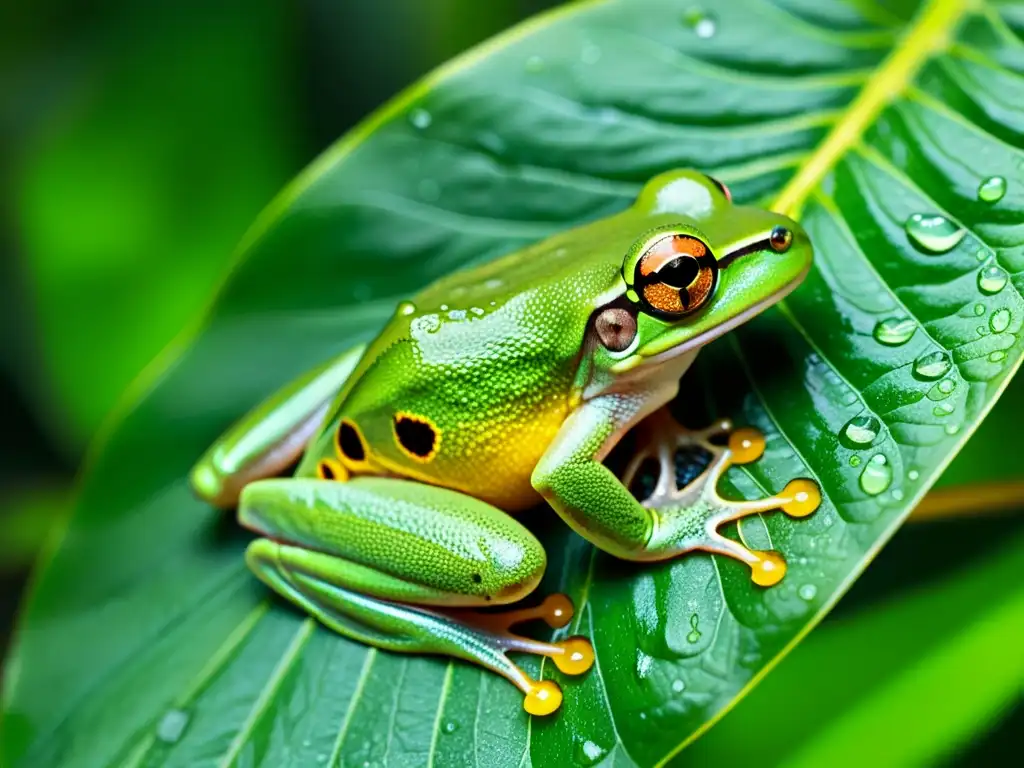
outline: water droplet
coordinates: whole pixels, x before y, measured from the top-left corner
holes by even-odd
[[[980,336],[984,336],[989,335],[990,331],[986,326],[980,325],[976,327],[976,333]]]
[[[601,57],[601,49],[597,46],[592,44],[588,44],[583,47],[580,56],[581,61],[585,64],[591,65],[597,63]]]
[[[998,350],[991,352],[988,356],[988,360],[992,362],[1000,362],[1006,358],[1006,352],[1002,350]]]
[[[444,726],[444,732],[448,734],[454,733],[458,729],[458,725],[453,721],[447,721]]]
[[[904,492],[900,489],[896,489],[892,491],[892,499],[898,502],[904,500]]]
[[[956,384],[954,379],[946,378],[931,387],[927,394],[928,398],[934,401],[945,400],[955,390]]]
[[[328,758],[328,754],[324,753],[318,753],[315,758],[316,762],[321,764],[325,762]]]
[[[918,358],[913,365],[913,373],[916,378],[927,381],[934,381],[944,376],[951,369],[952,364],[948,354],[943,351],[936,351],[926,354]]]
[[[993,264],[981,269],[978,274],[978,287],[981,292],[987,295],[994,295],[1003,289],[1008,281],[1008,274],[1000,267]]]
[[[396,310],[396,314],[403,316],[408,316],[412,314],[416,311],[416,306],[411,302],[406,301],[399,304]]]
[[[920,477],[919,470],[910,470],[908,473],[908,479],[912,481],[916,481]]]
[[[685,13],[683,19],[685,24],[690,27],[699,38],[706,39],[713,37],[716,33],[717,29],[717,22],[714,16],[699,7],[693,7]]]
[[[990,318],[989,326],[993,333],[1002,333],[1008,328],[1011,320],[1011,315],[1009,309],[1003,308],[993,313]]]
[[[942,403],[937,405],[933,409],[933,414],[938,417],[946,416],[953,413],[955,410],[955,406],[951,403]]]
[[[182,710],[178,709],[172,709],[165,713],[159,722],[156,728],[156,738],[165,743],[172,744],[177,742],[183,734],[189,722],[190,718],[189,714]]]
[[[881,428],[880,422],[873,416],[863,414],[854,417],[847,422],[840,434],[840,441],[848,448],[855,449],[870,445],[876,438]]]
[[[577,742],[576,756],[576,760],[579,765],[586,766],[592,766],[599,762],[606,754],[607,750],[595,742],[590,740],[586,740],[581,742]]]
[[[495,289],[501,287],[503,284],[503,280],[496,278],[491,278],[484,282],[484,287],[488,289]]]
[[[908,218],[905,224],[905,230],[911,243],[920,250],[926,253],[938,255],[946,253],[958,245],[963,239],[966,231],[942,215],[915,213]]]
[[[685,683],[682,679],[678,679],[672,682],[672,688],[673,692],[678,693],[682,693],[685,689]]]
[[[471,307],[470,312],[474,315],[479,317],[485,315],[485,310],[479,307]]]
[[[545,67],[545,63],[543,58],[534,54],[526,60],[525,67],[527,72],[536,73],[542,71]]]
[[[979,261],[983,261],[987,258],[988,254],[986,250],[980,247],[975,253],[975,258]]]
[[[687,634],[686,639],[690,644],[696,644],[700,639],[702,635],[698,628],[699,626],[699,614],[693,613],[690,618],[690,623],[691,631]]]
[[[464,320],[466,317],[466,310],[454,309],[448,312],[448,317],[453,320]]]
[[[856,467],[861,464],[861,458],[855,455],[850,458],[849,462],[851,466]]]
[[[985,314],[986,310],[985,304],[981,303],[977,303],[974,307],[974,312],[975,316],[981,316]]]
[[[893,473],[886,457],[882,454],[876,454],[865,466],[859,478],[859,483],[862,490],[871,496],[875,496],[887,490],[892,481]]]
[[[876,341],[887,346],[899,346],[910,340],[917,328],[917,324],[913,319],[906,317],[891,317],[878,322],[874,328],[873,335]]]
[[[799,587],[798,594],[803,600],[810,601],[814,599],[817,593],[817,587],[813,584],[806,584]]]
[[[991,176],[982,181],[977,192],[978,199],[984,202],[995,203],[1002,199],[1006,192],[1007,186],[1006,178],[999,176]]]
[[[432,117],[429,112],[421,108],[417,108],[412,111],[409,116],[409,120],[414,127],[421,130],[429,127],[432,121]]]
[[[957,424],[949,424],[944,429],[945,433],[950,436],[956,435],[960,430],[961,426]]]
[[[636,673],[639,678],[642,679],[646,678],[649,673],[654,658],[642,651],[637,651],[636,668]]]

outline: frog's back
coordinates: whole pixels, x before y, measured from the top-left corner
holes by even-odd
[[[581,249],[600,247],[578,237],[553,239],[483,266],[457,273],[440,281],[399,307],[390,324],[368,349],[350,387],[343,392],[336,412],[334,448],[352,473],[392,474],[457,489],[511,511],[534,504],[538,499],[530,484],[530,474],[569,413],[569,400],[594,299],[618,288],[621,252],[613,259],[581,258]]]

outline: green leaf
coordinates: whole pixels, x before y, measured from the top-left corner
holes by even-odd
[[[37,408],[59,440],[78,449],[93,433],[129,382],[202,306],[224,268],[230,248],[294,166],[282,138],[291,101],[285,96],[285,36],[280,2],[210,4],[190,0],[131,6],[101,17],[101,28],[73,31],[74,46],[82,50],[72,61],[47,63],[66,80],[60,107],[48,110],[44,123],[18,159],[16,219],[41,356],[23,363],[20,371],[38,402]],[[41,97],[29,84],[26,109]],[[38,61],[22,66],[25,73],[39,70]]]
[[[1020,565],[1024,556],[1024,537],[1020,533],[991,552],[967,554],[945,577],[908,592],[885,597],[851,615],[826,623],[800,646],[714,730],[673,761],[674,765],[742,765],[757,762],[766,765],[937,765],[1012,705],[1024,685],[1024,661],[1014,647],[1024,626],[1024,588],[1018,586]]]
[[[2,757],[12,765],[390,765],[654,764],[679,751],[713,723],[829,610],[970,435],[1021,362],[1024,273],[1024,120],[1016,106],[1024,95],[1024,16],[1019,5],[943,1],[867,3],[738,0],[701,17],[668,0],[609,0],[575,5],[524,25],[437,72],[380,111],[318,160],[261,217],[244,241],[238,265],[198,334],[185,334],[140,383],[95,450],[63,542],[39,573],[6,678]],[[684,383],[686,400],[766,431],[766,458],[728,474],[725,491],[751,497],[777,491],[792,477],[815,477],[825,492],[821,509],[803,522],[770,515],[743,523],[747,543],[782,550],[791,570],[778,588],[757,589],[739,564],[700,555],[657,566],[630,567],[598,553],[545,512],[532,517],[552,560],[542,591],[565,589],[581,609],[572,628],[594,638],[598,663],[583,680],[564,680],[566,705],[558,717],[530,721],[508,683],[463,664],[372,651],[329,634],[266,595],[240,562],[245,535],[190,497],[184,478],[191,463],[234,416],[301,370],[373,334],[400,298],[453,268],[493,257],[567,226],[621,209],[651,174],[691,164],[728,182],[737,197],[800,215],[817,248],[816,268],[788,302],[708,348]],[[946,215],[965,231],[961,242],[944,254],[924,254],[910,243],[903,224],[915,213]],[[839,439],[849,419],[877,418],[878,436],[857,451]],[[914,318],[914,335],[898,346],[875,340],[878,322]],[[996,203],[977,200],[977,188],[991,174],[1007,178],[1007,194]],[[999,292],[982,293],[978,273],[992,267],[1009,273]],[[885,486],[875,456],[893,473]]]

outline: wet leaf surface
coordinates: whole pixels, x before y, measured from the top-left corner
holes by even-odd
[[[668,0],[582,3],[528,24],[424,80],[330,150],[262,216],[244,244],[243,256],[199,334],[186,337],[154,366],[95,449],[64,539],[39,574],[5,681],[4,763],[18,766],[171,765],[652,765],[675,753],[710,725],[832,606],[969,437],[1021,361],[1024,276],[1024,16],[1018,4],[890,1],[885,4],[741,0],[705,14]],[[262,396],[300,371],[375,333],[401,298],[455,267],[488,259],[570,225],[622,209],[649,176],[676,166],[697,166],[729,183],[735,196],[798,215],[814,240],[818,260],[805,285],[780,306],[710,347],[685,382],[677,413],[693,426],[723,414],[766,432],[766,457],[728,474],[722,492],[750,498],[776,493],[793,477],[815,477],[825,499],[813,517],[796,522],[776,513],[745,521],[737,532],[748,545],[785,552],[791,570],[780,586],[754,587],[744,566],[704,555],[642,568],[601,555],[543,510],[526,519],[540,532],[552,560],[541,591],[566,590],[581,608],[570,630],[593,637],[598,664],[583,680],[563,680],[566,704],[558,717],[532,721],[520,710],[520,694],[502,680],[460,663],[380,653],[331,635],[267,594],[243,568],[244,533],[190,496],[184,479],[191,463],[229,422]],[[996,175],[1007,181],[1001,199],[978,193]]]

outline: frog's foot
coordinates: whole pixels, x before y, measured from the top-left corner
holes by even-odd
[[[512,626],[534,620],[542,620],[555,630],[567,626],[573,617],[574,609],[572,601],[564,594],[556,593],[548,596],[539,606],[504,611],[500,613],[482,613],[471,611],[446,611],[445,613],[477,634],[502,653],[513,651],[533,654],[548,657],[563,674],[578,675],[588,671],[594,662],[594,652],[589,640],[581,636],[572,636],[564,640],[552,643],[534,640],[509,632]],[[493,668],[512,682],[525,694],[523,708],[532,715],[545,715],[554,712],[561,704],[562,694],[558,684],[551,680],[534,680],[506,658],[508,669]]]
[[[510,650],[549,657],[564,674],[577,675],[589,670],[595,655],[588,639],[574,636],[555,643],[538,641],[511,633],[510,626],[539,618],[554,628],[564,627],[574,615],[571,601],[564,595],[551,595],[539,606],[492,613],[415,605],[393,599],[365,594],[366,567],[332,556],[268,539],[258,539],[251,543],[245,555],[250,568],[269,586],[340,634],[373,646],[397,652],[438,654],[467,660],[502,675],[525,694],[523,706],[532,715],[548,715],[559,709],[563,695],[556,681],[533,679],[507,657]],[[374,582],[378,591],[388,588],[388,578],[375,573]],[[403,586],[394,582],[394,594]]]
[[[652,461],[656,462],[657,478],[652,490],[640,501],[655,514],[655,527],[648,548],[652,559],[667,559],[690,551],[701,550],[728,556],[746,563],[751,569],[753,582],[762,586],[776,585],[786,574],[786,562],[778,552],[752,550],[718,532],[720,525],[751,515],[780,509],[791,517],[807,517],[818,508],[821,499],[818,485],[809,479],[793,479],[778,495],[752,501],[733,501],[721,497],[717,490],[717,483],[730,466],[752,463],[764,455],[765,437],[753,428],[733,429],[731,422],[722,420],[703,430],[688,430],[677,423],[664,408],[645,420],[638,432],[638,449],[623,474],[623,484],[633,488]],[[677,479],[677,455],[699,448],[712,458],[702,472],[681,487]]]

